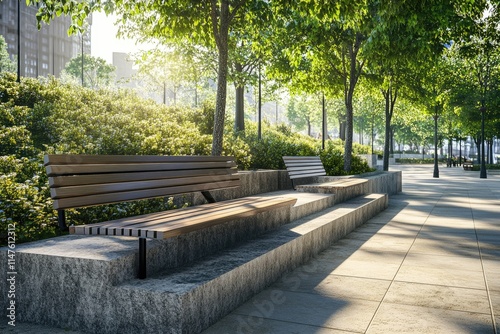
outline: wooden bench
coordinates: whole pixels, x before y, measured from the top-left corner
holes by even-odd
[[[292,182],[292,186],[295,190],[294,179],[316,176],[325,176],[326,172],[319,156],[283,156],[283,160],[285,164],[289,176]]]
[[[211,190],[239,187],[240,181],[235,160],[231,157],[209,156],[128,156],[98,155],[47,155],[44,160],[54,208],[58,210],[60,227],[67,230],[64,209],[100,205],[196,192],[201,192],[209,203],[197,206],[126,218],[88,225],[75,226],[72,230],[75,234],[126,236],[139,237],[139,278],[146,278],[146,238],[165,239],[236,219],[252,216],[264,211],[286,206],[294,206],[296,198],[270,197],[250,197],[216,202],[210,192]]]
[[[463,165],[463,169],[466,170],[472,170],[473,166],[473,163],[471,162],[464,162]]]

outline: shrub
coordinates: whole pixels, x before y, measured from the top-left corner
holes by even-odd
[[[129,91],[92,90],[69,84],[62,84],[54,78],[40,80],[24,78],[17,84],[15,74],[2,74],[0,81],[0,243],[6,243],[7,224],[16,224],[17,240],[21,242],[58,235],[57,213],[52,207],[47,177],[43,165],[43,155],[58,153],[91,154],[210,155],[215,108],[213,102],[204,104],[199,108],[169,107],[142,99]],[[343,143],[339,140],[328,140],[326,149],[321,151],[321,141],[295,133],[286,124],[276,127],[264,122],[261,141],[257,137],[257,123],[247,122],[247,129],[241,133],[235,133],[228,116],[225,128],[223,154],[234,156],[240,169],[284,169],[283,155],[320,155],[329,175],[344,175],[342,157]],[[67,210],[68,220],[77,224],[89,223],[168,209],[175,206],[171,199],[155,199],[80,209]],[[353,156],[352,173],[362,173],[370,169],[363,160]],[[365,153],[369,148],[354,144],[354,153]],[[182,206],[187,203],[176,203]]]

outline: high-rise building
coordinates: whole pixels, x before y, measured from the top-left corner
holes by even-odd
[[[17,60],[20,56],[20,76],[35,77],[53,75],[58,77],[68,62],[74,57],[82,53],[91,54],[91,41],[90,37],[91,17],[88,21],[88,27],[84,33],[68,36],[67,32],[70,25],[71,19],[66,16],[57,17],[48,25],[44,23],[38,31],[36,16],[37,8],[32,6],[28,7],[25,1],[13,0],[0,0],[0,33],[6,40],[8,52],[11,58]],[[20,50],[18,50],[18,41],[20,41]],[[18,30],[18,21],[21,25]]]

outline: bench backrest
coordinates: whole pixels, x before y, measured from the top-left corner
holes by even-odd
[[[289,175],[290,179],[294,179],[315,176],[325,176],[326,172],[319,156],[284,156],[283,159]]]
[[[51,196],[54,200],[54,208],[59,210],[128,201],[181,194],[200,191],[204,192],[217,189],[230,188],[239,186],[240,182],[234,158],[217,156],[155,156],[99,155],[46,155],[44,161],[49,180]]]

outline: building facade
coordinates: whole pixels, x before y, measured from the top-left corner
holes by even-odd
[[[82,53],[91,54],[91,41],[90,36],[91,18],[85,33],[76,35],[68,36],[67,32],[71,21],[69,17],[59,17],[55,19],[48,25],[44,23],[38,31],[36,17],[37,7],[27,7],[25,1],[13,0],[1,0],[0,5],[0,33],[6,40],[8,53],[12,60],[20,59],[20,75],[26,77],[35,77],[53,75],[58,77],[68,62],[74,57]],[[20,50],[18,50],[18,41],[20,41]]]

